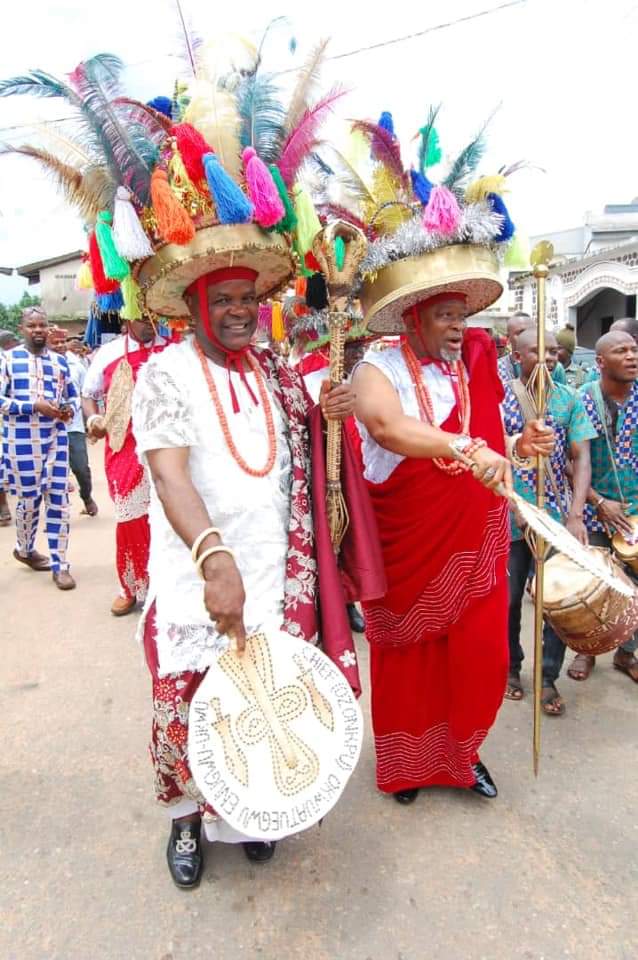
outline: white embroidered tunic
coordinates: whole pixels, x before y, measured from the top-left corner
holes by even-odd
[[[416,390],[400,347],[381,350],[369,350],[361,363],[369,363],[381,371],[391,383],[399,397],[403,413],[418,420],[421,419]],[[364,478],[372,483],[384,483],[406,457],[387,450],[378,445],[361,422],[357,421],[358,430],[362,440],[362,453],[364,464]],[[438,427],[447,420],[456,403],[452,382],[435,363],[422,366],[422,375],[431,397],[435,423]]]
[[[272,395],[268,394],[273,416],[277,447],[274,467],[266,477],[252,477],[241,469],[229,451],[191,337],[153,357],[140,372],[133,397],[133,428],[139,454],[143,462],[151,449],[188,447],[191,478],[206,506],[213,525],[220,529],[224,543],[233,549],[246,591],[244,618],[248,632],[269,624],[280,628],[282,621],[290,504],[291,460],[283,415]],[[150,586],[145,611],[155,601],[160,676],[182,671],[206,669],[228,645],[228,639],[218,634],[203,603],[203,586],[187,548],[168,521],[151,482],[151,543],[149,567]],[[231,372],[241,411],[233,414],[226,370],[207,360],[237,450],[248,464],[259,469],[266,463],[269,449],[265,417],[261,403],[255,405],[236,371]],[[256,398],[259,394],[254,373],[245,374]]]

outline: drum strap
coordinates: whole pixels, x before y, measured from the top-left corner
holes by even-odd
[[[522,381],[518,378],[511,381],[510,385],[520,406],[523,417],[524,423],[526,423],[537,418],[535,406],[529,393]],[[554,493],[561,516],[565,521],[566,517],[562,504],[559,486],[549,458],[545,461],[545,472]],[[563,484],[563,488],[568,504],[570,501],[570,492],[567,484]]]

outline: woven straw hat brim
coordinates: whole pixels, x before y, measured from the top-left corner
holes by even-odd
[[[472,315],[490,307],[501,295],[504,289],[499,277],[499,263],[494,253],[487,248],[474,245],[450,245],[419,256],[405,258],[392,263],[380,270],[375,279],[364,282],[360,297],[368,330],[382,334],[397,334],[405,331],[404,313],[412,306],[431,296],[445,292],[462,293],[467,297],[468,314]]]
[[[239,225],[215,225],[200,229],[191,243],[184,246],[168,243],[139,266],[136,276],[145,305],[157,315],[170,318],[189,316],[189,310],[184,298],[184,291],[198,278],[218,269],[239,266],[251,268],[257,272],[256,289],[259,298],[263,299],[277,292],[287,284],[294,272],[294,264],[288,243],[279,233],[268,234],[253,224]]]

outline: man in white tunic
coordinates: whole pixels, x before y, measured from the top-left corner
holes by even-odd
[[[271,858],[275,844],[256,843],[232,830],[205,802],[189,770],[187,744],[189,704],[205,673],[233,638],[242,651],[247,633],[270,624],[310,641],[316,640],[317,563],[309,491],[309,435],[307,419],[313,406],[299,377],[271,352],[249,346],[257,323],[256,271],[241,267],[218,270],[193,282],[185,295],[195,321],[195,335],[153,357],[140,373],[133,400],[133,428],[140,457],[149,465],[152,482],[150,517],[151,534],[150,585],[142,629],[146,657],[153,679],[154,720],[151,750],[155,767],[157,800],[170,807],[172,825],[167,852],[169,870],[178,887],[195,886],[201,874],[200,824],[202,817],[208,839],[243,843],[248,859],[262,861]],[[326,382],[319,400],[324,417],[344,420],[354,410],[350,386],[331,388]],[[331,600],[322,587],[322,605]]]

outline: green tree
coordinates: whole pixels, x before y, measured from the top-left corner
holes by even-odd
[[[26,290],[18,303],[8,306],[0,303],[0,328],[10,330],[17,333],[20,325],[22,311],[25,307],[40,305],[41,301],[40,296],[30,295]]]

